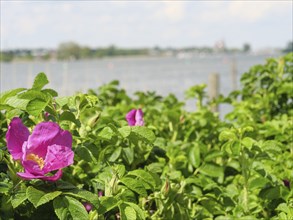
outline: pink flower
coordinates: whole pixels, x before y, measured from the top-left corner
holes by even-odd
[[[128,121],[128,125],[133,126],[142,126],[144,125],[143,114],[142,110],[141,109],[135,110],[137,109],[132,109],[134,110],[129,111],[126,116],[126,120]]]
[[[86,202],[83,203],[83,204],[87,212],[90,212],[92,209],[92,205],[90,203]]]
[[[59,125],[53,122],[44,122],[37,124],[30,136],[28,128],[24,126],[20,118],[14,117],[11,122],[6,133],[7,147],[14,160],[20,160],[24,168],[25,172],[17,174],[24,179],[28,180],[33,179],[40,179],[50,181],[55,181],[61,178],[62,174],[62,168],[73,164],[74,153],[72,150],[72,136],[70,132],[62,130]],[[49,172],[59,170],[52,176],[48,176]]]
[[[98,197],[103,197],[103,191],[99,191],[98,193]]]

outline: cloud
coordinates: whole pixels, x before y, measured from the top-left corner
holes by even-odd
[[[184,17],[185,13],[185,6],[186,2],[182,1],[166,1],[162,2],[157,2],[157,6],[155,11],[152,12],[154,20],[160,21],[177,22],[181,21]]]
[[[292,35],[292,2],[275,1],[69,1],[1,1],[1,46],[8,48],[27,47],[57,47],[59,43],[71,40],[81,44],[96,47],[112,44],[129,47],[150,46],[158,45],[162,46],[211,45],[217,40],[222,38],[227,39],[227,43],[234,42],[234,45],[240,45],[247,40],[251,42],[263,42],[266,35],[266,41],[280,44],[287,41]]]
[[[221,1],[214,4],[214,2],[206,2],[205,5],[207,9],[202,12],[199,18],[207,22],[229,22],[233,21],[242,22],[247,22],[251,23],[260,21],[265,19],[273,13],[277,15],[281,15],[285,13],[292,13],[292,1],[233,1],[225,2]]]
[[[292,11],[292,2],[287,1],[289,2],[271,1],[247,1],[249,2],[241,1],[232,1],[234,2],[230,2],[230,4],[228,8],[229,14],[233,17],[239,18],[245,21],[251,22],[255,22],[264,18],[268,16],[273,12],[275,12],[279,14],[286,12],[290,7]]]

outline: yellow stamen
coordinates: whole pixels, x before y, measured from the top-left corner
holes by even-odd
[[[41,170],[42,170],[44,166],[44,162],[43,158],[42,158],[37,155],[33,154],[28,154],[26,157],[27,160],[30,160],[36,162],[39,166]]]

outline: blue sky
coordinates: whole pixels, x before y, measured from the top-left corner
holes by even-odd
[[[74,41],[84,46],[97,47],[108,46],[112,44],[122,47],[148,47],[159,46],[163,47],[206,46],[213,46],[216,41],[224,40],[228,47],[241,47],[246,42],[250,43],[253,49],[284,47],[292,38],[292,1],[276,1],[175,1],[28,1],[15,1],[1,0],[1,49],[30,48],[56,48],[61,42]]]

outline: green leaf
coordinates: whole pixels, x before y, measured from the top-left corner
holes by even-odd
[[[249,189],[252,190],[259,188],[263,188],[268,182],[269,184],[269,180],[267,178],[261,177],[256,177],[258,178],[254,178],[253,181],[252,179],[249,185]]]
[[[134,159],[134,152],[132,148],[128,147],[127,148],[123,148],[123,151],[125,156],[128,163],[128,164],[132,164],[132,163]]]
[[[116,161],[119,157],[122,151],[122,149],[123,148],[119,147],[118,148],[117,147],[109,158],[109,161],[112,162]]]
[[[240,142],[238,141],[231,141],[233,142],[229,142],[231,143],[230,147],[232,154],[232,155],[237,156],[241,155],[240,154],[241,148]]]
[[[0,93],[0,103],[3,104],[6,100],[7,98],[12,97],[25,90],[25,88],[18,88],[16,89],[11,90],[4,92]]]
[[[63,192],[63,195],[67,195],[74,198],[79,199],[85,200],[89,202],[97,208],[99,207],[99,199],[97,195],[88,191],[84,190],[80,190],[76,189],[69,192]]]
[[[277,187],[266,188],[261,190],[259,194],[259,196],[263,199],[272,200],[280,198],[281,194],[280,196],[281,192],[280,187],[275,186]]]
[[[121,202],[119,202],[116,198],[112,197],[107,197],[105,196],[100,198],[100,207],[98,208],[98,212],[99,214],[103,214],[113,209],[118,206]]]
[[[113,130],[109,127],[105,127],[102,129],[103,130],[99,132],[98,137],[99,137],[105,140],[109,140],[108,141],[112,139],[110,138],[112,138],[114,134]]]
[[[149,128],[142,126],[132,126],[131,128],[131,132],[135,134],[137,136],[146,140],[151,143],[153,143],[154,142],[156,137],[153,132]]]
[[[29,186],[26,191],[26,194],[28,199],[34,206],[36,208],[41,205],[46,203],[52,200],[58,196],[62,193],[61,191],[57,191],[49,193],[46,193],[35,188],[31,186]]]
[[[63,192],[60,191],[54,191],[56,192],[46,193],[45,195],[41,197],[37,204],[37,206],[39,206],[43,204],[47,203],[57,197]]]
[[[82,203],[77,200],[74,198],[67,196],[65,196],[68,202],[68,209],[71,215],[73,220],[88,220],[88,214],[85,208]]]
[[[147,195],[146,189],[144,187],[143,183],[142,183],[138,180],[131,178],[127,177],[123,177],[120,181],[122,183],[130,189],[135,192],[143,196],[144,197],[148,196]]]
[[[123,202],[133,208],[136,212],[138,216],[138,220],[139,219],[143,220],[146,219],[145,213],[144,212],[137,204],[130,202]]]
[[[20,205],[26,200],[27,200],[27,195],[25,191],[22,191],[18,192],[14,195],[12,196],[11,203],[14,209],[18,207]]]
[[[119,132],[122,136],[123,137],[125,138],[129,136],[131,132],[131,127],[129,126],[125,126],[118,129]]]
[[[44,110],[48,103],[42,100],[38,99],[33,99],[35,100],[32,100],[27,104],[26,109],[28,113],[34,116],[37,116]]]
[[[55,90],[51,89],[43,89],[42,92],[48,94],[49,94],[53,97],[57,97],[58,95],[58,94]]]
[[[275,209],[281,211],[293,217],[293,211],[292,207],[287,207],[289,206],[285,203],[282,203]]]
[[[40,73],[35,77],[34,82],[32,88],[37,90],[41,90],[45,85],[49,83],[49,82],[46,75],[45,74],[41,72],[42,73]]]
[[[243,145],[249,149],[251,149],[253,145],[256,141],[253,139],[249,137],[244,137],[241,142]]]
[[[225,130],[221,132],[219,136],[219,140],[222,141],[233,141],[237,140],[237,138],[236,134],[232,131],[228,130]]]
[[[217,165],[211,163],[207,163],[205,164],[204,164],[199,168],[200,172],[208,176],[215,177],[220,177],[224,175],[224,171],[223,167],[221,167]]]
[[[29,102],[29,100],[23,99],[21,99],[15,96],[14,96],[12,97],[11,97],[6,100],[6,104],[10,106],[18,109],[25,110],[27,105]]]
[[[76,154],[81,158],[79,159],[85,160],[87,162],[92,162],[93,160],[91,152],[86,147],[82,146],[78,146],[75,150]]]
[[[222,157],[223,156],[223,152],[219,150],[213,149],[215,150],[211,150],[205,155],[204,160],[204,161],[208,162],[206,161],[212,161],[216,158],[218,157]]]
[[[119,205],[119,208],[121,216],[121,220],[137,220],[137,218],[136,211],[130,206],[128,206],[123,203],[124,204]]]
[[[70,215],[68,208],[69,203],[67,199],[64,197],[56,197],[58,198],[54,199],[53,204],[54,210],[57,216],[60,220],[65,220],[69,219]]]
[[[37,207],[38,205],[38,203],[42,197],[43,196],[46,194],[45,192],[38,190],[31,186],[30,185],[27,189],[26,193],[29,201],[35,206],[33,207]]]
[[[156,181],[150,173],[144,170],[135,170],[128,172],[127,176],[130,175],[138,177],[142,180],[148,184],[154,189],[156,186]]]
[[[3,194],[1,193],[5,194],[9,194],[8,193],[12,187],[12,184],[8,183],[0,182],[0,193]]]
[[[61,107],[65,106],[64,105],[68,104],[69,98],[70,97],[58,97],[56,98],[55,99],[56,103]]]
[[[49,100],[48,99],[48,98],[43,92],[36,90],[29,90],[17,96],[20,97],[18,98],[31,100],[35,99],[39,99],[45,101]]]
[[[60,121],[67,121],[72,122],[76,124],[78,124],[74,114],[73,113],[68,111],[64,111],[60,116]]]
[[[194,145],[191,149],[189,153],[189,161],[192,165],[193,166],[196,168],[198,168],[200,164],[201,160],[200,159],[200,148],[197,144],[195,145]]]

